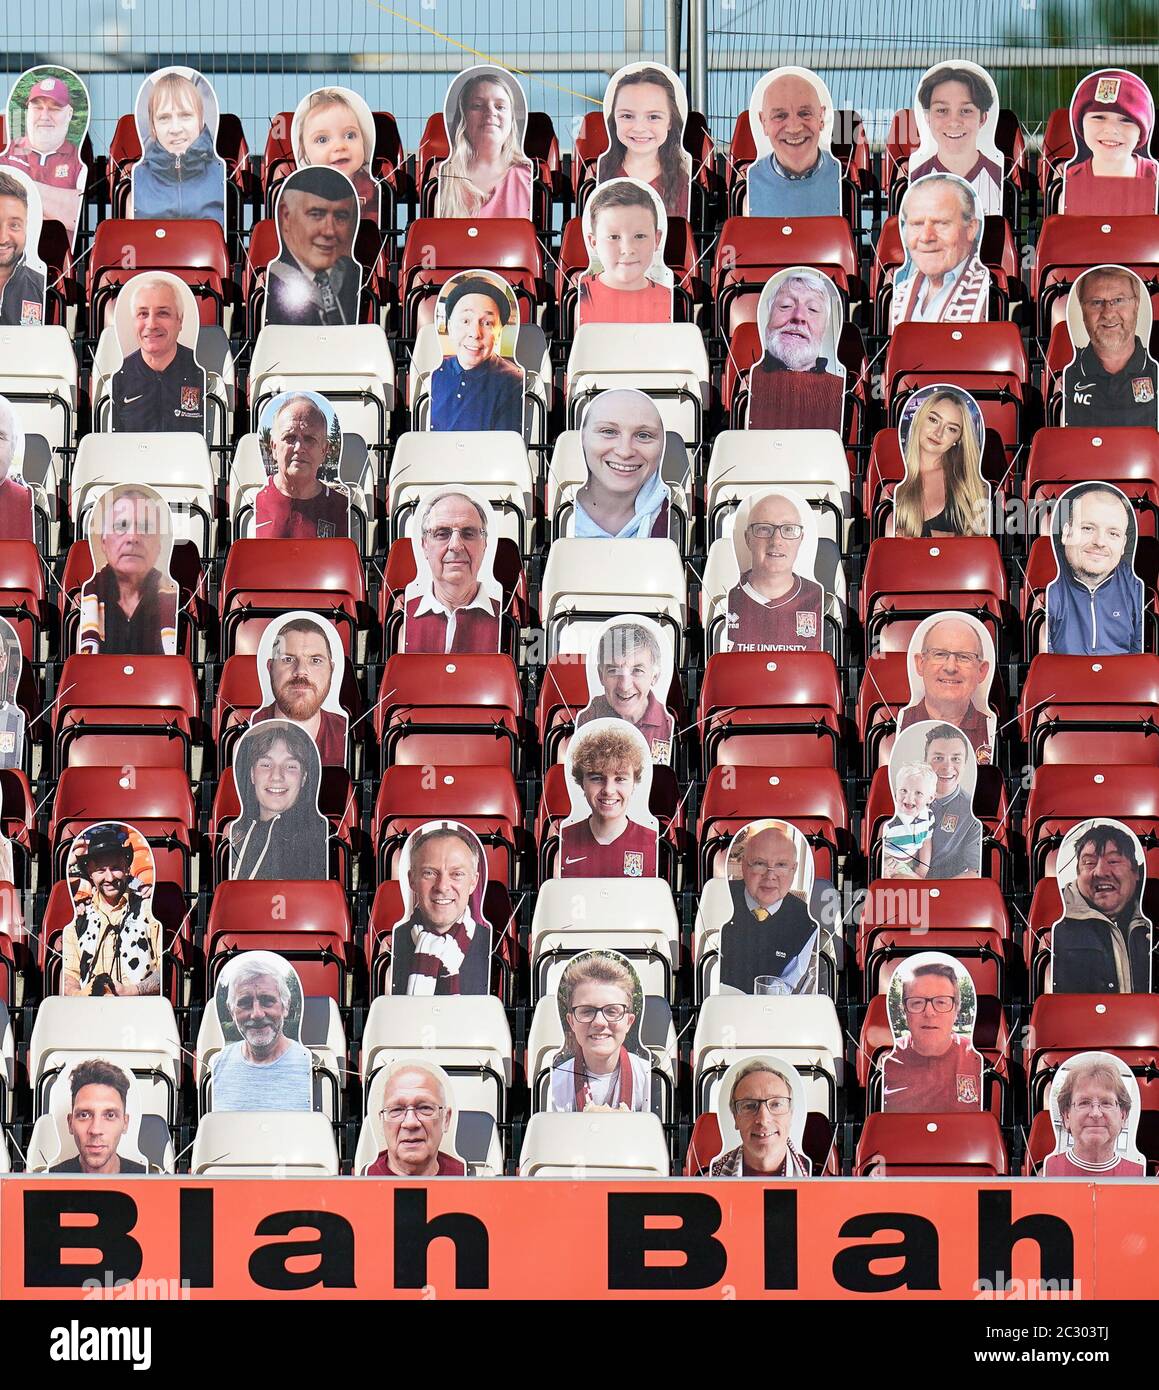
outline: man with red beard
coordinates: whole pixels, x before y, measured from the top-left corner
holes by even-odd
[[[316,743],[323,766],[345,766],[347,717],[321,708],[331,689],[334,667],[328,635],[319,623],[300,616],[286,621],[274,638],[271,656],[267,663],[273,700],[252,716],[251,724],[274,718],[282,718],[300,725]]]

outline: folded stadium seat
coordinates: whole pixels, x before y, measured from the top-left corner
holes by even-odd
[[[694,451],[699,451],[703,437],[703,412],[707,406],[710,377],[705,341],[700,328],[693,324],[588,324],[579,326],[572,343],[566,367],[567,428],[577,429],[587,401],[606,389],[635,388],[652,397],[668,430],[677,432]]]
[[[1038,306],[1038,335],[1046,340],[1071,287],[1082,271],[1093,266],[1107,264],[1121,265],[1133,270],[1152,287],[1159,275],[1159,215],[1118,216],[1111,213],[1104,215],[1071,214],[1046,216],[1039,233],[1031,276],[1031,294]]]
[[[843,690],[836,666],[829,653],[727,652],[709,656],[698,701],[697,723],[701,730],[703,775],[714,765],[835,767],[841,755],[845,735]]]
[[[25,940],[25,928],[17,889],[15,884],[0,882],[0,1005],[8,1009],[16,1004],[17,973],[23,974],[18,960],[16,942]],[[28,958],[27,949],[21,947],[21,960]],[[0,1118],[5,1118],[2,1107],[0,1107]]]
[[[809,1111],[806,1117],[802,1146],[803,1151],[813,1164],[813,1176],[839,1176],[841,1171],[836,1129],[824,1115]],[[707,1177],[713,1160],[722,1153],[723,1145],[718,1117],[714,1110],[697,1116],[694,1122],[684,1162],[683,1175],[687,1177]]]
[[[530,935],[531,999],[554,998],[563,969],[573,956],[588,949],[615,950],[633,962],[646,996],[659,995],[674,1003],[675,974],[680,962],[680,928],[671,892],[661,879],[551,879],[543,881],[537,893]]]
[[[820,430],[761,430],[731,429],[720,432],[713,442],[705,483],[707,531],[710,542],[731,533],[732,514],[742,498],[759,489],[779,484],[790,487],[807,497],[816,513],[819,536],[835,541],[844,553],[848,550],[853,522],[852,495],[848,458],[836,432]]]
[[[399,856],[408,834],[432,820],[455,819],[474,831],[481,841],[487,854],[488,874],[514,889],[522,879],[528,843],[523,827],[523,811],[514,777],[508,769],[483,766],[464,766],[441,763],[435,766],[395,765],[384,769],[376,796],[371,829],[380,879],[397,877]]]
[[[671,1170],[668,1147],[661,1121],[650,1112],[608,1116],[579,1113],[535,1113],[528,1120],[519,1157],[518,1175],[525,1178],[621,1180],[667,1178]]]
[[[62,325],[75,333],[77,313],[81,296],[76,274],[76,264],[68,233],[62,223],[47,218],[42,224],[38,245],[39,256],[45,267],[46,288],[45,299],[45,324]]]
[[[1154,1082],[1159,1061],[1159,996],[1151,994],[1050,994],[1040,995],[1034,1003],[1023,1049],[1025,1071],[1029,1088],[1030,1114],[1046,1108],[1049,1087],[1059,1066],[1075,1054],[1088,1051],[1106,1051],[1115,1055],[1138,1075],[1141,1086],[1145,1078],[1149,1088]]]
[[[1031,543],[1021,586],[1020,603],[1021,617],[1026,631],[1024,651],[1030,656],[1046,649],[1045,598],[1047,587],[1059,574],[1050,536],[1035,536]],[[1140,535],[1135,556],[1135,572],[1143,580],[1143,651],[1154,651],[1159,641],[1159,616],[1156,612],[1156,595],[1159,588],[1159,547],[1153,537]]]
[[[73,1061],[97,1055],[135,1075],[143,1113],[163,1115],[171,1129],[176,1120],[178,1097],[185,1071],[182,1046],[172,1004],[164,997],[117,997],[51,996],[43,998],[36,1009],[27,1056],[28,1078],[32,1090],[34,1118],[48,1111],[52,1085],[61,1071]]]
[[[1003,632],[1009,618],[1007,575],[997,543],[992,537],[952,537],[941,541],[892,536],[870,542],[860,593],[860,620],[864,628],[866,648],[905,651],[916,627],[924,618],[944,609],[970,613],[990,630],[1000,651]]]
[[[395,404],[395,376],[393,360],[384,330],[375,323],[320,328],[292,325],[264,326],[254,340],[248,385],[251,415],[255,429],[265,402],[288,390],[303,390],[319,392],[333,405],[343,431],[360,436],[371,450],[382,452],[387,442],[390,414]]]
[[[1028,525],[1028,531],[1048,532],[1051,502],[1073,484],[1093,479],[1113,484],[1131,499],[1141,535],[1153,537],[1159,532],[1159,431],[1144,427],[1118,427],[1099,430],[1072,425],[1061,428],[1042,428],[1032,438],[1023,484],[1023,498],[1037,524]]]
[[[1105,772],[1093,766],[1052,763],[1035,767],[1023,815],[1023,835],[1031,866],[1031,883],[1044,875],[1055,875],[1056,852],[1067,829],[1092,816],[1122,820],[1140,836],[1150,838],[1159,819],[1159,781],[1154,766],[1112,765]]]
[[[502,1143],[494,1117],[490,1113],[462,1110],[458,1102],[457,1089],[452,1087],[453,1094],[449,1098],[454,1117],[450,1133],[455,1151],[467,1166],[468,1176],[501,1177],[504,1173],[504,1159]],[[387,1078],[385,1067],[377,1073],[368,1090],[353,1162],[353,1174],[363,1176],[384,1147],[382,1121],[379,1117]],[[420,1053],[414,1058],[420,1068],[425,1063]]]
[[[494,996],[470,995],[439,997],[380,995],[372,1000],[365,1020],[359,1064],[364,1100],[377,1073],[399,1058],[421,1056],[442,1068],[452,1078],[458,1103],[465,1110],[485,1112],[501,1125],[506,1118],[509,1091],[513,1080],[512,1038],[506,1012],[500,999]]]
[[[294,111],[284,111],[272,115],[261,160],[261,186],[266,216],[271,217],[277,188],[282,180],[296,168],[296,161],[291,142],[291,134]]]
[[[597,629],[608,617],[634,613],[646,615],[673,632],[677,667],[683,665],[690,619],[684,562],[673,540],[641,538],[628,547],[614,540],[565,538],[556,541],[548,553],[540,590],[540,620],[545,630],[548,657],[564,651],[587,651]]]
[[[1075,156],[1075,145],[1073,137],[1069,108],[1057,108],[1052,110],[1046,121],[1038,162],[1038,178],[1044,201],[1044,208],[1047,214],[1057,212],[1061,193],[1062,168]]]
[[[199,763],[203,732],[200,719],[201,697],[193,666],[185,656],[87,654],[67,657],[59,678],[60,692],[51,714],[54,743],[54,766],[57,772],[67,766],[164,766],[192,772],[195,747]]]
[[[860,279],[858,253],[851,226],[844,217],[812,217],[792,219],[746,216],[726,219],[715,247],[711,284],[713,302],[717,309],[717,333],[729,339],[739,319],[736,312],[743,310],[743,318],[753,318],[756,303],[766,281],[778,271],[794,265],[811,266],[827,275],[838,288],[847,320],[866,294]],[[750,306],[740,302],[751,298]]]
[[[1048,763],[1148,764],[1159,768],[1159,722],[1155,722],[1159,699],[1159,656],[1148,654],[1095,658],[1068,655],[1034,654],[1020,696],[1019,725],[1033,766]]]
[[[872,947],[867,951],[862,984],[862,995],[866,1002],[876,994],[885,992],[894,973],[913,955],[928,951],[940,951],[955,957],[967,968],[978,994],[1001,998],[1005,995],[1008,961],[1012,954],[1007,943],[997,932],[980,927],[964,930],[947,930],[904,926],[894,929],[884,926],[876,930]],[[949,893],[955,891],[947,885],[942,891]]]
[[[27,1145],[25,1171],[32,1173],[47,1173],[64,1154],[72,1153],[75,1143],[67,1129],[67,1114],[62,1111],[55,1114],[42,1114],[35,1122]],[[144,1158],[150,1170],[171,1174],[176,1172],[174,1147],[168,1126],[162,1116],[151,1114],[141,1115],[137,1135],[137,1148]]]
[[[262,326],[267,285],[267,266],[280,255],[280,242],[276,222],[271,218],[263,218],[253,224],[250,230],[248,243],[241,268],[240,293],[246,309],[246,335],[251,339],[256,337]]]
[[[62,453],[67,465],[77,434],[78,366],[71,335],[65,326],[47,326],[29,335],[16,328],[0,328],[0,393],[17,406],[25,433],[43,436],[52,451]]]
[[[989,879],[972,880],[966,893],[958,881],[877,879],[869,883],[857,927],[856,956],[858,967],[868,971],[873,954],[881,946],[883,937],[900,939],[907,932],[916,947],[928,930],[949,937],[975,938],[1005,944],[1013,940],[1005,901],[998,885]],[[876,982],[866,991],[866,998],[880,990]],[[950,955],[958,954],[952,946],[945,946]],[[1001,995],[1000,989],[979,991]]]
[[[579,429],[558,432],[544,479],[544,516],[550,524],[550,537],[553,542],[565,534],[574,517],[576,494],[586,482],[588,473]],[[692,515],[694,508],[692,462],[685,441],[675,431],[667,431],[664,454],[661,463],[661,476],[668,485],[673,509],[669,522],[669,531],[682,553],[687,553],[692,532]],[[674,520],[676,529],[674,534],[670,527]]]
[[[427,116],[416,152],[415,163],[418,190],[421,202],[425,193],[428,182],[436,180],[437,165],[449,156],[449,144],[444,115],[441,110]]]
[[[404,903],[401,883],[393,878],[379,881],[371,907],[369,924],[363,940],[363,948],[370,981],[370,997],[392,993],[392,936],[394,927],[407,919],[408,913]],[[514,1007],[515,972],[520,958],[517,919],[506,884],[489,877],[483,899],[482,916],[492,926],[492,991],[510,1007]]]
[[[914,112],[906,107],[896,110],[890,122],[882,155],[882,189],[888,196],[888,213],[896,216],[901,199],[908,185],[908,159],[920,144],[920,134]]]
[[[676,1083],[678,1060],[678,1040],[670,1006],[667,997],[644,994],[642,1018],[637,1026],[640,1044],[648,1052],[651,1062],[651,1089],[650,1108],[668,1125],[678,1118]],[[525,1061],[525,1074],[533,1112],[547,1111],[549,1107],[550,1077],[553,1060],[564,1047],[564,1026],[560,1014],[556,994],[539,998],[528,1028]]]
[[[501,276],[512,288],[520,305],[522,322],[537,322],[540,309],[552,303],[551,285],[544,277],[543,251],[531,221],[518,218],[438,218],[423,216],[408,225],[400,263],[398,278],[404,337],[414,339],[419,326],[419,304],[434,299],[445,282],[463,271],[482,268]]]
[[[853,1174],[858,1177],[923,1177],[980,1179],[1002,1177],[1009,1173],[1009,1161],[998,1120],[991,1112],[927,1115],[903,1113],[874,1113],[867,1116],[857,1145]]]
[[[584,113],[579,123],[574,139],[572,166],[572,180],[576,204],[580,203],[580,192],[584,185],[593,185],[596,177],[596,168],[599,157],[609,146],[603,110],[592,110]]]
[[[1004,780],[999,767],[984,765],[979,768],[973,804],[974,814],[982,825],[982,877],[994,878],[1006,888],[1010,869],[1009,805]],[[879,766],[873,770],[861,824],[861,851],[868,862],[871,877],[880,873],[882,857],[881,833],[885,824],[895,813],[887,766]]]
[[[695,1114],[715,1109],[717,1087],[730,1065],[752,1055],[772,1053],[793,1065],[805,1083],[808,1108],[835,1120],[837,1113],[837,1090],[844,1085],[845,1053],[844,1036],[833,1001],[825,995],[747,996],[734,994],[706,996],[698,1014],[690,1059],[693,1067],[693,1107]]]
[[[893,494],[897,484],[905,479],[906,468],[896,428],[885,428],[877,432],[873,440],[862,486],[862,509],[870,524],[870,539],[876,539],[887,534],[886,528],[893,511]],[[989,429],[985,431],[981,459],[982,476],[991,488],[990,518],[998,523],[994,530],[1000,531],[1001,520],[1006,514],[1008,484],[1011,474],[1002,441],[995,431]]]
[[[754,819],[775,818],[789,821],[804,834],[813,849],[817,877],[839,883],[841,866],[850,848],[848,808],[841,779],[833,768],[809,767],[722,767],[711,768],[706,779],[697,822],[701,884],[713,876],[718,859],[737,831]]]
[[[299,609],[321,613],[337,627],[348,658],[353,657],[359,629],[366,627],[370,617],[366,604],[365,573],[360,555],[353,541],[347,538],[297,540],[238,540],[229,548],[219,591],[223,657],[238,652],[256,653],[261,633],[272,619],[290,610]]]
[[[477,432],[456,431],[430,432],[412,430],[402,434],[395,443],[385,495],[386,512],[390,519],[390,535],[394,540],[406,536],[411,516],[426,498],[456,485],[468,485],[485,496],[499,514],[500,535],[514,541],[521,555],[530,555],[533,548],[536,486],[528,451],[523,439],[515,432],[487,432],[484,448]]]
[[[53,453],[47,440],[36,434],[25,434],[22,473],[24,484],[32,490],[33,522],[33,537],[43,554],[51,554],[60,551],[62,509],[60,504],[64,472],[63,467],[64,460]]]
[[[909,395],[924,386],[949,382],[972,394],[980,405],[986,427],[998,433],[1011,460],[1023,437],[1023,419],[1031,399],[1029,362],[1019,326],[1010,322],[971,324],[935,324],[901,323],[890,337],[886,352],[883,384],[884,402],[890,424],[897,425]]]
[[[135,275],[148,270],[165,271],[186,282],[198,301],[201,325],[218,325],[230,332],[232,311],[237,307],[237,296],[222,225],[211,219],[164,220],[107,218],[97,225],[88,261],[85,291],[89,309],[90,330],[101,331],[124,284]]]
[[[190,1161],[191,1177],[316,1178],[339,1176],[339,1153],[329,1121],[324,1115],[298,1112],[254,1111],[210,1112],[199,1120]]]
[[[517,668],[506,653],[457,653],[449,656],[420,653],[390,655],[384,665],[373,715],[375,739],[381,750],[381,767],[396,764],[430,766],[452,745],[460,765],[499,766],[520,773],[524,764],[523,750],[529,745],[530,728],[523,715],[523,699]]]

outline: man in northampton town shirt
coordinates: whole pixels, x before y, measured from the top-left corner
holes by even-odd
[[[0,163],[23,171],[39,186],[44,218],[58,220],[65,226],[71,246],[74,242],[87,174],[76,145],[67,138],[74,111],[68,86],[63,78],[47,74],[37,81],[28,92],[23,135],[11,143],[0,159]]]
[[[633,724],[645,738],[655,763],[670,764],[674,718],[657,698],[653,691],[661,673],[661,651],[654,634],[641,623],[623,622],[608,628],[600,639],[597,654],[597,674],[603,689],[603,695],[594,697],[577,717],[577,727],[597,718],[622,718]]]
[[[503,331],[511,315],[511,304],[502,290],[486,279],[474,278],[459,283],[446,300],[446,330],[454,350],[431,375],[431,428],[436,431],[512,431],[523,434],[523,370],[498,354]]]
[[[1089,270],[1078,278],[1075,287],[1089,341],[1063,373],[1063,423],[1091,428],[1141,426],[1155,429],[1159,423],[1159,395],[1156,388],[1157,370],[1137,332],[1140,308],[1138,279],[1123,268]]]
[[[318,475],[325,462],[328,445],[328,421],[311,396],[299,393],[283,399],[269,430],[269,446],[274,466],[273,474],[254,499],[254,535],[259,539],[323,539],[349,536],[349,498],[344,490],[322,481]]]
[[[480,569],[487,547],[486,513],[469,497],[449,491],[428,501],[421,515],[422,550],[430,570],[430,586],[423,591],[412,593],[406,598],[403,651],[437,653],[466,652],[498,652],[500,644],[500,598],[491,596],[480,578]]]
[[[982,1059],[968,1036],[953,1033],[961,1008],[960,986],[956,973],[950,964],[928,963],[909,969],[902,965],[902,1002],[907,1029],[882,1064],[883,1090],[883,1111],[927,1113],[978,1112],[982,1109]]]
[[[768,494],[752,506],[745,534],[751,554],[751,567],[728,593],[726,638],[730,651],[821,651],[823,594],[819,583],[796,573],[794,569],[804,536],[803,522],[792,500],[780,494]]]
[[[125,356],[122,367],[112,376],[111,387],[113,431],[156,432],[178,431],[205,434],[205,373],[197,363],[193,350],[178,341],[184,314],[181,298],[174,284],[165,278],[145,276],[130,283],[132,323],[138,349]]]
[[[931,625],[925,634],[921,651],[914,654],[914,666],[925,687],[924,698],[902,710],[899,728],[903,730],[916,722],[936,720],[957,726],[967,737],[973,746],[979,764],[987,764],[992,760],[995,717],[981,711],[974,701],[975,692],[985,683],[989,670],[977,631],[968,623],[960,619],[948,617]]]
[[[982,839],[982,824],[973,814],[972,797],[961,784],[961,774],[968,760],[969,750],[965,735],[956,727],[947,723],[934,726],[926,731],[924,760],[933,770],[937,779],[935,799],[930,804],[933,823],[929,880],[981,877]]]
[[[0,326],[43,326],[46,288],[44,274],[29,266],[26,255],[29,212],[28,191],[23,183],[11,174],[0,171]]]

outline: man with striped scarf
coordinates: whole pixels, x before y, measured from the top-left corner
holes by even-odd
[[[473,894],[485,883],[481,847],[469,831],[454,822],[444,822],[423,828],[412,840],[407,874],[414,907],[408,919],[394,926],[392,945],[392,994],[424,995],[489,994],[491,926],[472,911]],[[482,901],[481,888],[475,904]]]
[[[908,274],[895,285],[891,308],[891,331],[903,322],[942,323],[982,322],[988,318],[989,273],[978,257],[983,221],[978,213],[975,192],[962,178],[947,174],[932,174],[913,182],[902,201],[900,212],[901,235],[906,248]]]

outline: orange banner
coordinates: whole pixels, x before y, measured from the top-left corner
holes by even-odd
[[[427,1184],[367,1179],[310,1180],[58,1179],[7,1177],[0,1181],[0,1297],[161,1298],[730,1297],[960,1298],[1146,1296],[1155,1289],[1148,1272],[1159,1237],[1159,1191],[1144,1183],[998,1182],[828,1179],[805,1183],[711,1182],[627,1183],[444,1179]]]

